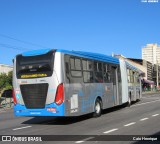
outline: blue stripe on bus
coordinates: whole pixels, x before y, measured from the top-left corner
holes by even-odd
[[[40,55],[48,53],[51,49],[42,49],[38,50],[35,50],[22,53],[22,56],[33,56]]]
[[[130,64],[126,61],[126,63],[127,67],[131,69],[136,71],[141,72],[141,70]]]
[[[64,103],[59,106],[58,106],[54,103],[47,105],[46,106],[44,109],[27,109],[24,105],[16,104],[14,107],[14,112],[15,116],[65,116]],[[47,111],[50,109],[56,109],[56,111]]]
[[[90,59],[102,61],[111,63],[115,64],[119,64],[119,60],[120,59],[116,58],[102,54],[89,52],[77,51],[73,51],[58,49],[56,51],[58,52],[62,52],[63,53],[72,55],[81,57],[85,58],[89,58]],[[39,50],[35,50],[22,53],[23,56],[33,56],[45,54],[47,53],[51,50],[53,49],[41,49]]]
[[[77,56],[85,58],[89,58],[90,59],[102,61],[111,63],[115,64],[119,64],[119,59],[114,57],[109,56],[102,54],[95,53],[89,52],[75,51],[62,50],[58,49],[57,52],[61,52],[67,54],[74,55],[72,56]]]

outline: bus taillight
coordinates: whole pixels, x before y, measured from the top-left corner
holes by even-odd
[[[12,90],[12,94],[14,105],[18,104],[17,103],[17,102],[15,94],[14,89]]]
[[[60,85],[59,83],[57,90],[55,99],[55,103],[58,105],[62,104],[64,101],[64,87],[62,82]]]

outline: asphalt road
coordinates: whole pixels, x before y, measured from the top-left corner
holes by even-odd
[[[143,95],[141,101],[133,103],[131,107],[126,107],[122,106],[105,110],[102,116],[98,118],[93,118],[88,115],[78,117],[70,118],[63,118],[41,117],[34,118],[32,117],[14,117],[12,109],[4,110],[6,109],[0,109],[0,135],[52,135],[49,137],[57,140],[55,141],[49,141],[44,143],[51,144],[56,143],[63,144],[61,143],[73,144],[80,143],[89,144],[114,143],[118,144],[129,143],[133,143],[137,144],[142,143],[151,143],[150,141],[123,141],[126,139],[132,139],[137,140],[143,137],[140,135],[145,135],[156,139],[156,135],[160,135],[160,94],[151,94]],[[152,143],[156,143],[160,143],[160,141],[153,141]],[[6,143],[5,141],[0,143]]]

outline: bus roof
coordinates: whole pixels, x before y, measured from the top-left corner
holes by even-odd
[[[52,50],[53,49],[38,49],[40,50],[35,50],[23,52],[22,55],[23,56],[33,56],[45,54]]]
[[[119,60],[120,59],[116,58],[102,54],[89,52],[79,51],[75,51],[71,50],[73,51],[58,49],[56,49],[56,52],[60,52],[65,54],[74,55],[72,56],[77,56],[81,57],[86,58],[97,60],[111,63],[115,64],[119,64]],[[22,53],[23,56],[34,56],[48,53],[50,51],[54,49],[41,49],[39,50],[35,50]]]
[[[132,69],[131,70],[139,72],[141,74],[145,72],[142,71],[138,68],[130,64],[129,62],[125,61],[128,68]]]
[[[119,59],[111,56],[104,55],[104,54],[89,52],[80,51],[76,51],[72,50],[72,51],[60,49],[42,49],[38,50],[35,50],[29,51],[22,53],[22,56],[33,56],[45,54],[52,50],[57,52],[61,52],[62,53],[71,55],[76,56],[77,56],[90,59],[101,61],[115,64],[119,64]],[[125,61],[128,68],[133,69],[131,70],[137,71],[141,73],[143,72],[137,68],[126,61]]]
[[[120,59],[116,58],[102,54],[98,53],[89,52],[79,51],[75,51],[61,50],[57,50],[57,52],[61,52],[67,54],[74,55],[75,56],[79,56],[84,58],[93,59],[95,60],[107,62],[115,64],[119,64],[119,60]]]

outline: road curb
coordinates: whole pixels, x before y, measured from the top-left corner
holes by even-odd
[[[153,94],[160,94],[160,91],[155,91],[157,92],[151,91],[147,92],[142,92],[142,95],[146,95]]]

